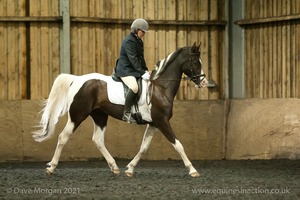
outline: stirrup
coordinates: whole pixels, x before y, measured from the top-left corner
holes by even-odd
[[[131,123],[131,119],[130,121],[131,117],[131,112],[129,113],[124,112],[122,119],[123,120],[127,122],[127,123]]]

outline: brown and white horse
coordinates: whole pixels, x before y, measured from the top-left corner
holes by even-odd
[[[48,98],[45,103],[45,105],[40,123],[40,130],[36,131],[33,136],[36,141],[41,142],[46,140],[53,136],[55,128],[58,118],[68,112],[68,120],[66,125],[58,138],[57,146],[53,157],[46,170],[48,174],[52,174],[58,163],[63,148],[70,136],[85,119],[89,116],[93,119],[94,125],[94,131],[92,139],[106,160],[111,170],[115,174],[119,174],[120,170],[115,161],[105,146],[104,137],[107,124],[108,116],[121,120],[122,119],[124,102],[124,89],[121,83],[114,81],[111,76],[107,76],[102,74],[93,73],[80,76],[65,74],[60,74],[55,80]],[[156,70],[151,73],[151,78],[147,87],[147,81],[143,80],[145,88],[149,90],[148,92],[143,92],[142,96],[147,96],[148,100],[140,100],[139,105],[142,118],[147,124],[139,152],[127,166],[125,173],[129,176],[133,176],[134,168],[148,148],[156,129],[159,129],[171,143],[178,152],[189,171],[190,176],[195,177],[200,175],[194,167],[188,158],[181,143],[176,137],[170,125],[169,121],[172,116],[173,104],[174,98],[179,88],[183,73],[187,76],[199,87],[204,87],[208,84],[202,69],[199,47],[195,44],[191,47],[184,47],[177,50],[172,53],[159,63]]]

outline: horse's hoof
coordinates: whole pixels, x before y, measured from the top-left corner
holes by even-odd
[[[200,177],[200,174],[198,172],[194,172],[189,175],[192,177]]]
[[[49,176],[53,174],[53,172],[48,169],[47,167],[46,170],[47,175],[49,175]]]
[[[133,173],[125,171],[126,175],[129,177],[133,177]]]
[[[113,171],[112,169],[112,173],[116,175],[119,175],[120,173],[120,169],[114,169]]]

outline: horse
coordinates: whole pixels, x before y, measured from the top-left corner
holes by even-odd
[[[63,148],[70,136],[89,115],[93,119],[94,129],[92,140],[106,160],[112,173],[119,175],[120,170],[112,156],[107,149],[104,142],[104,137],[109,115],[115,119],[122,120],[124,105],[124,89],[122,83],[118,83],[112,79],[112,76],[95,73],[87,74],[79,76],[62,73],[55,79],[48,98],[45,102],[39,126],[39,130],[33,132],[33,138],[38,142],[42,142],[50,138],[54,135],[55,127],[59,117],[68,113],[68,119],[64,128],[58,137],[57,145],[52,160],[47,165],[46,171],[48,175],[52,174],[57,166]],[[155,132],[158,129],[174,147],[181,157],[191,177],[196,177],[200,176],[188,158],[181,143],[176,137],[169,122],[173,114],[173,102],[184,74],[192,81],[194,82],[196,87],[204,87],[208,84],[202,69],[202,62],[200,56],[200,46],[194,43],[192,47],[183,47],[178,49],[170,54],[156,65],[156,69],[152,71],[149,81],[143,80],[143,86],[148,91],[141,95],[147,97],[140,106],[141,114],[146,126],[141,145],[137,154],[126,167],[125,173],[129,177],[134,176],[134,169],[143,155],[148,149]],[[123,96],[123,104],[114,102],[109,98],[114,95]],[[119,93],[115,88],[123,88]]]

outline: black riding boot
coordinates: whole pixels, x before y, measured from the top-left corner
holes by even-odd
[[[124,108],[124,112],[123,115],[122,120],[126,121],[128,123],[132,123],[130,122],[131,114],[131,108],[134,103],[135,103],[136,95],[130,88],[126,96]]]

